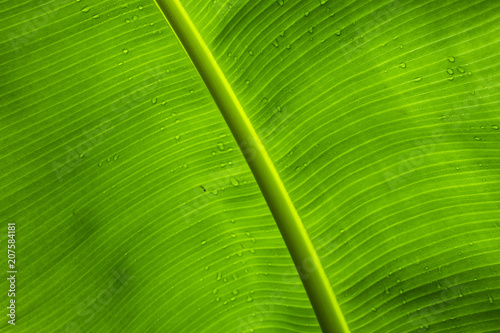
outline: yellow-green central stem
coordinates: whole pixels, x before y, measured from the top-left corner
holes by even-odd
[[[349,332],[347,325],[333,292],[329,281],[303,224],[272,162],[226,78],[191,20],[178,0],[155,0],[192,61],[209,90],[220,110],[246,159],[271,211],[298,271],[321,327],[324,332],[341,333]]]

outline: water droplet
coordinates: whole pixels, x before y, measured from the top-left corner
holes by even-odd
[[[218,143],[217,144],[217,145],[220,151],[223,151],[225,148],[224,143],[220,142]]]
[[[85,154],[85,152],[81,153],[80,156],[79,154],[80,158],[84,158]]]
[[[335,34],[336,36],[340,36],[341,34],[341,30],[340,29],[336,31]]]
[[[420,77],[416,77],[418,78],[414,78],[413,81],[414,82],[419,82],[423,79]]]
[[[400,295],[401,294],[405,293],[404,292],[402,288],[399,290]]]
[[[452,69],[451,68],[447,68],[447,70],[446,70],[449,75],[453,75],[454,73]]]
[[[235,234],[231,232],[231,234],[230,234],[232,238],[236,238],[237,237],[236,234]]]
[[[474,136],[474,140],[478,141],[482,141],[481,140],[478,136]]]
[[[202,241],[201,244],[201,245],[205,245],[207,242],[206,241]]]
[[[273,46],[277,48],[279,47],[279,43],[277,39],[275,39],[272,43]]]
[[[180,135],[176,135],[175,138],[177,140],[181,139],[180,138]]]
[[[126,54],[130,51],[128,49],[124,49],[122,50],[123,54]]]
[[[465,73],[465,70],[461,67],[457,67],[457,69],[461,74]]]
[[[408,67],[407,66],[405,62],[401,62],[403,63],[400,63],[399,67],[404,69],[404,68]]]
[[[280,31],[279,35],[282,37],[284,37],[285,33],[285,31],[283,30],[281,31]]]
[[[372,307],[372,311],[375,312],[378,310],[374,307]]]
[[[103,163],[103,161],[100,161],[98,164],[99,167],[102,167]]]
[[[98,14],[94,15],[93,14],[93,19],[97,19],[101,16]]]
[[[249,295],[248,294],[246,301],[248,302],[252,302],[253,300],[253,298]]]
[[[143,6],[141,5],[139,5],[138,8],[139,10],[143,10]]]
[[[216,280],[221,280],[222,278],[222,273],[220,272],[218,272],[216,276]]]
[[[240,292],[236,289],[232,291],[233,296],[234,295],[238,295],[239,293]]]
[[[284,0],[278,0],[277,3],[281,6],[285,5],[284,4]]]
[[[263,98],[261,102],[261,103],[265,105],[266,104],[268,103],[268,99],[267,98]]]
[[[216,300],[218,302],[222,299],[219,297],[217,297]]]
[[[308,28],[308,32],[311,33],[313,33],[313,27],[312,26]]]
[[[295,168],[295,171],[298,172],[303,168],[300,166],[299,166]]]
[[[251,84],[250,83],[250,80],[246,80],[245,83],[247,85]]]
[[[320,0],[320,5],[323,5],[327,3],[329,1],[327,0]]]
[[[492,127],[491,125],[492,129],[497,130],[499,130],[500,127],[497,125],[492,125]]]
[[[306,11],[304,14],[305,17],[309,16],[309,11]]]
[[[86,6],[82,8],[81,11],[85,13],[89,12],[90,11],[90,7],[88,6]]]
[[[118,159],[119,155],[118,154],[114,154],[113,159],[115,161]]]
[[[455,62],[455,57],[451,56],[447,58],[448,61],[452,63]]]
[[[237,187],[239,184],[238,180],[236,178],[232,177],[231,177],[230,181],[233,186]]]
[[[489,298],[489,303],[492,304],[493,304],[494,300],[492,296],[490,294],[488,298]]]
[[[151,101],[152,104],[156,104],[157,102],[157,98],[155,97],[156,98],[152,98]]]
[[[129,19],[125,19],[125,23],[130,23],[130,20]]]
[[[235,223],[235,220],[234,219],[230,219],[230,223]]]

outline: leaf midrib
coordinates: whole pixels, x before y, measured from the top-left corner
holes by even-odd
[[[314,247],[276,169],[239,101],[213,56],[185,10],[178,0],[156,0],[157,4],[208,88],[241,150],[255,178],[277,224],[301,278],[319,323],[324,332],[349,333],[348,327]]]

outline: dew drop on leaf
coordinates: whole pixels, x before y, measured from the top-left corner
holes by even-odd
[[[449,75],[453,75],[454,73],[452,69],[450,68],[449,68],[446,70]]]
[[[127,54],[129,52],[128,49],[124,49],[122,50],[123,54]]]
[[[500,127],[497,125],[492,125],[492,127],[491,125],[492,129],[497,130],[499,130]]]
[[[220,151],[223,151],[225,147],[224,144],[225,143],[220,142],[218,143],[217,144],[217,145]]]
[[[308,32],[311,33],[313,33],[313,27],[312,26],[308,28]]]
[[[98,14],[94,15],[93,14],[93,19],[97,19],[101,16]]]
[[[233,186],[237,187],[239,184],[238,180],[236,178],[232,177],[231,177],[230,181]]]
[[[461,67],[457,67],[457,69],[461,74],[465,73],[465,70]]]
[[[85,13],[89,12],[90,11],[90,7],[88,6],[86,6],[82,8],[81,11]]]
[[[407,66],[405,62],[401,62],[403,63],[400,63],[399,67],[404,69],[404,68],[408,67]]]
[[[455,57],[451,56],[447,58],[448,61],[452,63],[455,62]]]
[[[279,47],[279,43],[277,39],[275,39],[272,43],[272,45],[276,47],[277,49]]]
[[[285,5],[284,4],[284,0],[278,0],[277,3],[281,6]]]
[[[155,97],[156,98],[152,98],[151,101],[152,104],[156,104],[157,102],[157,98]]]
[[[420,77],[416,77],[418,78],[414,78],[413,81],[414,82],[419,82],[423,79]]]

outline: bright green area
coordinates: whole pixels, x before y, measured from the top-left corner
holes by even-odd
[[[318,323],[284,242],[257,183],[206,86],[153,1],[20,1],[1,2],[0,53],[0,171],[0,247],[7,249],[7,222],[17,222],[17,320],[15,330],[2,319],[0,331],[41,332],[250,332],[319,332]],[[500,326],[500,192],[500,53],[500,3],[494,0],[448,1],[332,1],[181,0],[187,12],[226,77],[277,170],[311,238],[352,332],[496,332]],[[2,270],[7,271],[6,254],[0,260]],[[0,301],[7,306],[6,292]]]

